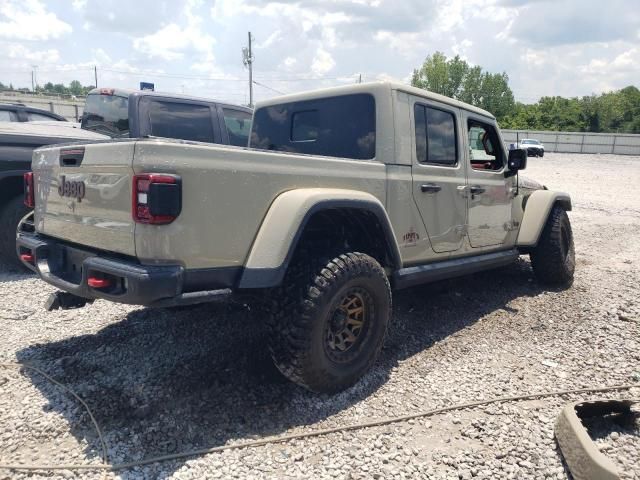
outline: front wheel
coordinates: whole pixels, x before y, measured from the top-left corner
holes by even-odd
[[[537,245],[531,252],[530,256],[533,270],[540,283],[563,286],[570,286],[573,282],[575,267],[575,250],[572,231],[568,216],[565,210],[558,206],[554,206],[550,213]]]
[[[353,385],[373,365],[381,349],[391,313],[391,290],[385,271],[375,259],[363,253],[352,252],[343,254],[324,262],[315,261],[311,258],[300,258],[288,271],[281,289],[275,296],[275,302],[270,321],[270,351],[275,364],[282,373],[292,381],[312,391],[320,393],[334,393]]]
[[[539,155],[541,158],[544,157],[544,151],[540,151],[539,154]]]

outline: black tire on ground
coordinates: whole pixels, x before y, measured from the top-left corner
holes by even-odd
[[[530,256],[533,270],[538,280],[545,284],[563,286],[570,286],[573,282],[575,266],[575,250],[572,231],[568,216],[564,209],[556,205],[552,209],[540,237],[538,244],[531,252]]]
[[[381,349],[391,313],[391,290],[384,268],[373,258],[363,253],[349,252],[328,260],[315,259],[302,255],[289,268],[282,285],[275,293],[269,323],[269,346],[272,358],[278,369],[290,380],[312,391],[320,393],[333,393],[343,390],[356,383],[375,361]]]
[[[541,158],[544,157],[544,151],[540,151],[539,154],[539,155]]]
[[[11,199],[0,212],[0,257],[11,266],[24,270],[27,270],[17,256],[16,245],[16,233],[18,225],[21,219],[31,210],[23,204],[23,196],[18,196]]]

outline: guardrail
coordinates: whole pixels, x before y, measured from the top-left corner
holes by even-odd
[[[546,152],[575,153],[590,153],[632,155],[640,155],[640,134],[621,134],[578,132],[562,132],[519,130],[502,130],[503,138],[506,144],[516,143],[517,139],[532,138],[540,141],[544,144]]]
[[[84,107],[84,100],[70,100],[42,97],[34,95],[14,95],[0,94],[0,103],[20,103],[32,107],[38,108],[52,112],[65,117],[68,121],[80,121]]]

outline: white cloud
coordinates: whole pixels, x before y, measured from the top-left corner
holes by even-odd
[[[335,62],[331,54],[322,48],[318,48],[315,56],[312,61],[311,68],[312,72],[317,75],[321,75],[325,74],[330,71],[335,67]]]
[[[23,0],[19,1],[11,0],[3,0],[0,4],[0,16],[2,19],[0,22],[0,37],[8,38],[18,40],[47,40],[51,38],[57,38],[61,36],[72,32],[72,27],[67,23],[59,19],[55,13],[49,12],[43,4],[37,0]]]
[[[638,83],[640,59],[640,17],[635,6],[638,0],[608,0],[606,9],[596,0],[187,0],[179,2],[167,0],[0,0],[0,67],[4,65],[3,83],[30,85],[31,64],[38,64],[43,77],[56,83],[79,79],[85,84],[93,83],[93,65],[98,65],[100,84],[134,88],[140,80],[154,81],[159,88],[190,93],[244,102],[248,89],[241,53],[249,29],[255,37],[255,79],[281,91],[292,92],[356,81],[353,73],[362,72],[364,80],[394,78],[409,82],[412,70],[437,49],[450,57],[457,54],[490,72],[507,72],[516,98],[532,102],[542,95],[576,96]],[[265,88],[257,88],[258,100],[276,94]]]
[[[83,10],[87,5],[87,0],[72,0],[72,5],[75,10]]]
[[[255,46],[256,49],[265,49],[270,47],[276,42],[282,38],[282,34],[281,30],[278,29],[268,36],[267,39],[260,43],[257,43]]]
[[[291,68],[297,63],[297,59],[293,57],[289,56],[284,59],[283,63],[285,67],[290,69]]]
[[[174,23],[170,23],[154,33],[133,40],[134,49],[145,55],[159,58],[166,61],[171,61],[183,58],[187,52],[205,57],[203,61],[195,63],[201,67],[213,63],[215,57],[213,49],[216,42],[213,36],[203,31],[201,18],[192,11],[202,2],[191,0],[185,8],[184,13],[187,20],[185,27]]]
[[[5,55],[11,59],[17,61],[29,63],[30,62],[37,62],[41,64],[52,64],[58,62],[60,59],[60,52],[56,49],[52,49],[33,51],[23,45],[17,44],[13,44],[4,47]]]

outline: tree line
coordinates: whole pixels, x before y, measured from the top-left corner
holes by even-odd
[[[43,85],[37,85],[35,88],[35,93],[62,95],[70,95],[81,96],[86,95],[89,91],[95,87],[91,85],[87,86],[83,86],[78,80],[72,80],[68,86],[61,83],[55,84],[48,82]],[[13,84],[6,85],[0,82],[0,91],[17,91],[26,93],[31,92],[31,89],[24,88],[14,89]]]
[[[474,105],[489,111],[495,115],[502,128],[536,130],[618,133],[633,133],[640,134],[640,90],[632,85],[617,91],[581,97],[565,98],[560,96],[540,98],[536,103],[530,104],[516,102],[509,84],[509,77],[505,72],[499,73],[486,72],[479,66],[472,66],[458,56],[448,59],[441,51],[427,57],[423,65],[414,71],[412,77],[412,85]]]

